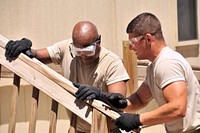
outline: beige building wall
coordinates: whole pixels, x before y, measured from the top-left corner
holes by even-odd
[[[33,44],[33,48],[40,48],[48,46],[54,43],[71,37],[71,33],[74,25],[79,21],[86,20],[93,22],[98,28],[99,32],[102,36],[102,45],[118,54],[118,55],[122,57],[122,40],[127,40],[127,35],[125,31],[128,23],[137,15],[142,12],[150,12],[155,14],[161,21],[166,39],[168,44],[172,47],[174,47],[173,45],[177,43],[176,14],[176,1],[172,0],[150,0],[152,1],[142,0],[138,1],[134,0],[69,0],[61,0],[57,1],[53,0],[36,0],[32,1],[24,0],[1,0],[0,9],[0,34],[1,34],[10,39],[20,39],[26,37],[32,40]]]

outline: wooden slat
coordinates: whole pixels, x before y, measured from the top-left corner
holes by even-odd
[[[32,96],[31,107],[31,113],[30,117],[29,130],[28,132],[31,133],[35,133],[36,125],[36,121],[38,108],[39,94],[39,90],[35,87],[33,86]]]
[[[13,72],[6,68],[7,67],[2,66],[1,69],[1,78],[13,78],[14,76]]]
[[[55,133],[56,131],[57,116],[58,108],[58,102],[54,100],[52,100],[52,104],[50,118],[49,133]]]
[[[76,101],[76,105],[75,102],[76,98],[67,91],[65,90],[60,86],[52,80],[47,77],[38,71],[34,68],[18,58],[15,60],[11,62],[7,61],[4,56],[5,51],[1,46],[0,48],[0,62],[9,69],[31,84],[45,93],[49,96],[57,101],[65,107],[69,109],[71,112],[75,112],[78,116],[82,118],[87,122],[91,124],[91,113],[88,113],[88,114],[87,118],[84,113],[85,113],[89,110],[91,110],[91,108],[84,103],[79,101]],[[77,105],[84,105],[86,106],[82,108],[80,112],[79,110],[78,112],[79,108]],[[27,60],[33,61],[32,60],[27,57]],[[19,56],[23,56],[25,55],[21,55]],[[72,83],[71,86],[73,86]]]
[[[24,55],[25,54],[20,54],[20,56],[16,59],[12,61],[9,61],[5,59],[5,54],[4,56],[5,51],[4,47],[8,40],[7,40],[2,36],[0,34],[0,60],[1,64],[2,64],[10,70],[18,75],[28,82],[30,83],[39,89],[64,106],[90,124],[92,123],[91,118],[91,113],[92,108],[85,103],[81,101],[76,100],[76,99],[73,95],[77,90],[78,89],[74,87],[71,82],[42,63],[36,59],[31,59]],[[95,108],[108,116],[113,119],[119,118],[119,114],[111,109],[110,108],[109,106],[102,102],[97,100],[92,100],[94,101],[86,101],[87,103],[91,105]]]
[[[77,124],[76,126],[77,122],[77,115],[76,115],[72,113],[72,115],[70,121],[70,126],[68,132],[69,133],[76,133],[77,131],[77,126],[76,128]]]
[[[81,101],[76,100],[76,99],[73,95],[77,90],[78,89],[74,87],[71,82],[42,63],[40,62],[36,59],[31,59],[24,55],[25,54],[20,54],[20,56],[16,59],[12,61],[10,61],[6,60],[5,55],[4,56],[5,51],[4,47],[8,40],[4,38],[4,37],[0,35],[0,60],[1,64],[24,79],[25,80],[33,85],[51,97],[77,115],[90,124],[92,123],[91,120],[91,112],[92,108],[85,103]],[[93,100],[95,101],[87,101],[87,103],[91,105],[95,108],[108,116],[113,119],[119,118],[119,114],[111,109],[110,108],[109,106],[102,102],[97,100]]]
[[[15,131],[15,125],[16,125],[15,121],[17,109],[18,98],[20,89],[19,86],[20,88],[20,77],[18,75],[14,74],[13,86],[13,90],[11,100],[11,107],[10,111],[9,126],[8,133],[14,133]]]
[[[98,111],[97,109],[93,108],[93,117],[92,122],[91,129],[90,133],[110,133],[110,128],[108,126],[108,122],[106,117],[107,116],[103,114]]]
[[[130,77],[130,79],[127,83],[127,96],[128,96],[134,92],[134,88],[137,88],[138,84],[136,83],[138,82],[137,75],[137,59],[135,53],[133,51],[129,50],[129,45],[128,41],[123,41],[123,62],[126,69]]]
[[[4,55],[5,51],[5,49],[3,48],[8,40],[3,39],[2,40],[0,36],[0,46],[1,44],[0,53],[0,62],[5,66],[12,71],[17,74],[28,82],[40,89],[45,93],[70,110],[90,124],[91,124],[91,107],[87,105],[83,102],[76,100],[76,98],[72,95],[70,94],[74,94],[77,90],[70,81],[65,78],[39,61],[36,59],[31,59],[24,55],[25,54],[20,54],[20,55],[17,59],[10,62],[6,60]],[[119,117],[118,113],[105,107],[105,106],[109,107],[106,104],[100,101],[96,100],[87,102],[96,108],[100,111],[112,118],[115,119]],[[65,88],[66,90],[62,89]],[[70,93],[66,92],[69,91]]]

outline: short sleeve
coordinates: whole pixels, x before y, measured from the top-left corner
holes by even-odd
[[[117,59],[116,59],[110,62],[110,64],[107,70],[107,78],[106,83],[107,85],[121,81],[125,81],[125,82],[129,80],[130,79],[128,74],[124,66],[124,64],[123,64],[121,59],[119,58]]]
[[[71,39],[67,39],[69,40],[64,40],[54,44],[51,46],[47,47],[48,52],[50,56],[50,57],[52,60],[54,64],[61,64],[65,51],[69,51],[69,47],[68,47],[71,42]]]
[[[163,89],[166,86],[173,82],[180,81],[185,81],[185,69],[183,65],[180,61],[176,60],[165,60],[167,61],[163,61],[159,63],[155,69],[156,84],[159,88]]]

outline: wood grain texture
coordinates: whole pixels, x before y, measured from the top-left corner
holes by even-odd
[[[16,115],[17,111],[18,99],[20,88],[20,78],[19,76],[15,74],[14,77],[13,86],[13,90],[11,100],[11,104],[10,115],[9,124],[8,133],[13,133],[15,132],[15,128],[16,122],[15,123]]]
[[[6,38],[1,35],[0,36],[0,61],[2,65],[3,65],[21,77],[25,80],[30,83],[36,87],[67,108],[83,119],[90,124],[92,123],[91,111],[92,109],[89,105],[85,104],[87,103],[91,105],[98,110],[110,117],[114,119],[118,118],[119,114],[111,109],[110,108],[109,106],[102,102],[97,100],[84,102],[77,100],[74,94],[77,90],[78,89],[73,86],[72,82],[71,82],[64,77],[48,67],[47,66],[36,59],[31,59],[26,56],[27,55],[21,54],[20,54],[18,58],[10,62],[10,61],[6,60],[5,56],[4,55],[5,51],[4,46],[5,48],[5,44],[9,41]]]
[[[51,109],[50,120],[49,129],[49,133],[55,133],[56,131],[57,116],[58,108],[58,102],[53,99],[52,100],[52,104],[51,107],[52,105]]]
[[[31,108],[30,120],[29,124],[29,128],[28,133],[35,133],[36,125],[37,114],[38,108],[39,94],[39,90],[35,87],[33,87],[32,95]]]
[[[99,112],[97,109],[93,108],[93,115],[92,119],[93,117],[92,122],[93,122],[92,124],[90,133],[110,133],[110,130],[106,116]]]
[[[72,112],[74,112],[80,117],[90,124],[91,124],[91,118],[92,120],[91,114],[91,110],[92,110],[90,106],[87,106],[87,104],[83,102],[79,101],[77,101],[75,97],[52,80],[47,77],[38,71],[37,68],[34,68],[30,65],[26,63],[26,62],[32,62],[29,64],[34,64],[32,60],[26,56],[22,54],[16,59],[12,61],[11,62],[6,59],[4,53],[5,53],[5,49],[2,47],[0,47],[0,63],[16,74],[37,88],[42,91],[49,96],[57,101]],[[1,46],[5,46],[1,39],[0,40],[0,44]],[[82,108],[81,108],[77,105],[82,105]],[[25,62],[23,61],[24,60],[28,60]],[[66,83],[68,82],[66,78]],[[37,65],[38,67],[41,65]],[[22,60],[21,60],[22,57],[23,60]],[[73,86],[72,83],[71,86]]]

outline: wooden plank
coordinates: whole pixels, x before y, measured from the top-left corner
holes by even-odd
[[[56,131],[57,116],[58,108],[58,102],[52,99],[52,104],[50,118],[49,133],[55,133]]]
[[[0,35],[0,43],[1,47],[0,50],[1,55],[0,58],[0,62],[5,66],[15,73],[17,73],[17,74],[28,82],[40,89],[48,95],[57,101],[83,119],[90,124],[91,124],[91,107],[86,104],[83,102],[78,100],[72,95],[70,94],[74,94],[77,90],[70,81],[65,78],[36,59],[31,59],[24,55],[25,54],[20,54],[20,55],[17,59],[10,62],[6,60],[4,55],[5,51],[4,47],[6,42],[9,41],[4,38],[4,36],[2,39]],[[103,113],[112,118],[115,119],[119,117],[118,113],[114,111],[109,109],[110,107],[104,103],[100,101],[96,100],[92,101],[87,101],[87,104],[88,103]],[[65,88],[66,90],[62,89]]]
[[[135,53],[133,51],[129,50],[129,45],[128,41],[123,41],[123,62],[126,69],[130,77],[130,79],[127,83],[127,96],[128,96],[134,92],[134,88],[137,88],[138,84],[137,81],[138,83],[137,75],[138,75],[137,71],[138,73],[137,68],[137,59]]]
[[[90,133],[110,133],[110,128],[108,126],[108,122],[106,117],[107,116],[103,114],[98,111],[97,109],[93,108],[93,117],[92,122],[91,129]]]
[[[18,75],[14,74],[13,86],[13,90],[11,100],[11,106],[10,113],[9,124],[8,133],[14,133],[15,131],[15,127],[16,123],[15,121],[17,110],[17,106],[19,93],[20,87],[20,77]]]
[[[77,126],[76,128],[77,124],[77,114],[76,116],[73,112],[70,120],[70,126],[68,132],[69,133],[76,133],[77,131]]]
[[[17,59],[10,62],[9,61],[5,59],[4,52],[5,54],[5,48],[4,50],[5,44],[9,41],[6,38],[1,35],[0,36],[0,62],[4,62],[2,64],[12,71],[12,72],[16,73],[25,80],[33,85],[45,93],[71,111],[90,124],[92,124],[92,108],[88,105],[87,104],[91,105],[102,113],[108,116],[113,119],[117,119],[120,115],[116,112],[112,110],[109,106],[101,101],[96,100],[83,102],[78,100],[73,96],[74,94],[77,90],[70,81],[65,78],[36,59],[31,59],[25,55],[24,54],[20,54],[20,55]]]
[[[5,51],[1,46],[0,49],[0,61],[2,65],[3,65],[15,73],[28,82],[48,95],[52,98],[54,99],[67,108],[71,111],[76,113],[76,114],[87,122],[91,124],[91,114],[89,111],[88,115],[89,116],[85,116],[86,112],[88,112],[88,110],[91,110],[91,107],[88,106],[84,103],[80,101],[76,101],[76,98],[67,91],[50,79],[38,71],[18,58],[10,63],[8,60],[6,60],[4,55]],[[76,105],[81,105],[85,106],[79,112],[79,107]],[[32,60],[30,59],[27,57],[28,60]]]
[[[1,71],[1,78],[13,78],[14,76],[13,72],[12,72],[8,69],[6,67],[2,66]]]
[[[77,90],[70,81],[65,78],[39,61],[36,59],[31,59],[26,56],[27,55],[22,54],[16,59],[10,62],[11,61],[6,60],[4,53],[5,53],[5,48],[4,50],[5,45],[8,41],[6,38],[1,35],[0,36],[0,60],[1,64],[8,68],[10,70],[18,75],[28,82],[30,83],[45,93],[71,111],[90,124],[92,124],[92,118],[91,116],[92,110],[91,106],[87,105],[88,104],[92,105],[95,108],[104,114],[108,116],[113,119],[117,119],[120,115],[116,112],[111,109],[108,105],[100,101],[96,100],[83,102],[78,100],[73,96],[74,94]]]
[[[31,113],[30,117],[29,130],[28,132],[31,133],[35,133],[36,125],[36,121],[38,108],[39,94],[39,90],[35,87],[33,86],[32,96],[31,107]]]

